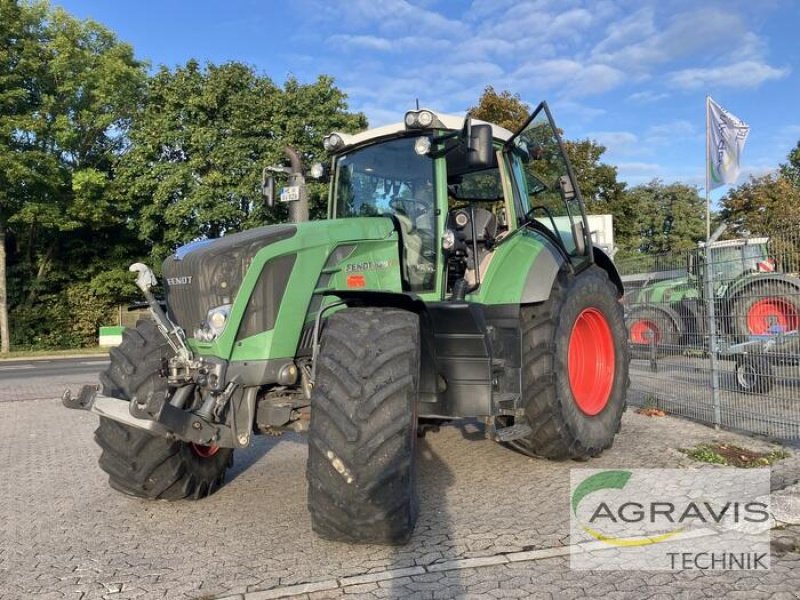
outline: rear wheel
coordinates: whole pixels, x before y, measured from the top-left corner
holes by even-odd
[[[616,288],[602,269],[592,267],[576,277],[570,278],[562,274],[555,283],[550,297],[545,303],[521,307],[523,350],[523,388],[525,396],[525,415],[532,432],[525,438],[511,442],[512,446],[526,453],[556,459],[572,458],[583,459],[598,455],[612,444],[620,425],[627,393],[629,356],[626,341],[627,334]]]
[[[198,499],[208,496],[222,485],[227,468],[232,464],[233,449],[196,445],[155,436],[146,431],[102,417],[94,438],[102,450],[99,461],[100,467],[108,474],[111,487],[126,494],[142,498],[175,500],[185,498]],[[168,392],[167,380],[161,376],[162,360],[171,356],[173,352],[152,321],[140,321],[135,328],[126,330],[121,345],[111,350],[111,366],[100,376],[104,394],[129,401]]]
[[[315,385],[312,393],[307,476],[309,483],[308,502],[314,531],[326,538],[340,541],[393,544],[405,543],[413,531],[417,514],[415,483],[416,402],[419,365],[419,320],[416,314],[392,308],[348,308],[335,313],[326,322],[317,359]]]
[[[653,344],[657,353],[663,353],[666,349],[675,345],[679,342],[680,332],[671,318],[662,311],[652,307],[640,307],[632,308],[626,319],[628,330],[628,338],[632,353],[634,358],[648,358]]]
[[[750,286],[733,301],[734,321],[737,334],[744,337],[755,335],[771,335],[796,330],[800,324],[800,288],[785,282],[777,281]]]

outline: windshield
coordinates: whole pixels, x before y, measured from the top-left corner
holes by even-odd
[[[417,137],[407,137],[376,144],[341,156],[336,160],[334,187],[335,217],[340,218],[372,216],[390,216],[399,224],[404,246],[404,272],[407,285],[413,291],[429,291],[435,288],[436,249],[434,228],[435,222],[434,162],[429,156],[416,154],[414,147]]]
[[[374,145],[339,157],[336,164],[335,189],[336,218],[364,216],[392,215],[401,210],[410,216],[412,204],[421,204],[420,209],[427,208],[426,214],[433,217],[433,161],[427,156],[420,156],[414,150],[415,138],[404,138]]]

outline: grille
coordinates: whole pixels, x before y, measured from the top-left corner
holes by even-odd
[[[292,225],[273,225],[226,236],[210,243],[200,245],[183,253],[178,253],[163,261],[163,271],[169,317],[190,335],[196,328],[201,326],[210,308],[232,303],[254,256],[263,247],[292,237],[297,229]]]

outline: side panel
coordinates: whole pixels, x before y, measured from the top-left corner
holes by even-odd
[[[247,361],[294,357],[306,317],[321,275],[326,272],[331,286],[353,287],[399,291],[401,287],[398,256],[398,238],[390,219],[347,219],[304,223],[297,226],[297,234],[290,239],[272,244],[259,251],[253,259],[234,301],[227,326],[219,338],[211,342],[202,342],[194,339],[189,342],[198,353],[238,361]],[[247,309],[249,299],[256,290],[265,265],[274,259],[291,255],[296,256],[276,318],[274,329],[241,338],[239,328]],[[353,246],[351,250],[337,255],[340,259],[337,264],[328,265],[329,256],[341,245]]]

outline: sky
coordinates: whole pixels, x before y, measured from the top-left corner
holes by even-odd
[[[366,113],[371,127],[396,122],[419,100],[421,106],[460,115],[476,104],[486,85],[519,94],[532,108],[545,99],[567,139],[592,138],[608,148],[603,160],[618,167],[620,179],[634,185],[656,179],[704,185],[705,99],[706,94],[752,127],[743,155],[740,182],[776,169],[800,138],[800,1],[794,0],[638,0],[449,0],[299,0],[275,2],[268,0],[126,0],[52,0],[76,17],[97,20],[133,46],[138,58],[149,61],[151,67],[181,65],[191,58],[218,63],[234,60],[244,62],[280,84],[290,75],[311,83],[321,74],[331,75],[348,96],[349,109]]]

